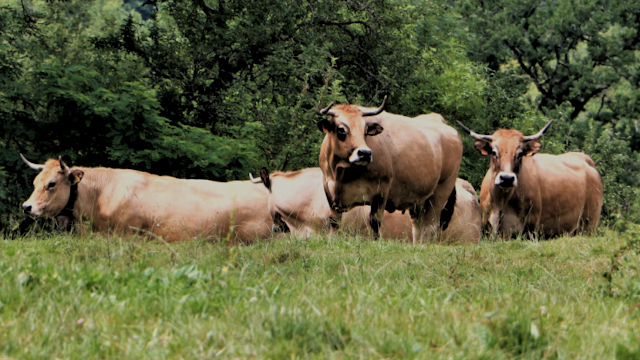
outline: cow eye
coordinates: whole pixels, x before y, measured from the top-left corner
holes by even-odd
[[[347,131],[344,127],[340,126],[337,130],[337,136],[340,141],[344,141],[346,139]]]
[[[55,187],[56,183],[56,181],[52,181],[48,183],[47,186],[47,190],[49,190]]]

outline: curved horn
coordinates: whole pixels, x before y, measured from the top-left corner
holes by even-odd
[[[468,134],[473,138],[477,140],[482,140],[491,142],[493,141],[493,137],[489,135],[484,135],[476,133],[468,128],[463,124],[459,121],[457,121],[458,125]]]
[[[335,116],[335,114],[336,113],[328,111],[332,108],[331,107],[335,104],[335,102],[331,102],[326,108],[320,110],[319,113],[321,115],[328,115]]]
[[[62,171],[66,171],[66,167],[63,162],[61,158],[61,157],[60,155],[58,159],[60,166],[60,167]]]
[[[254,178],[253,177],[251,173],[249,173],[249,176],[252,183],[261,183],[263,182],[261,178],[256,179]]]
[[[31,168],[35,170],[41,170],[46,166],[42,165],[34,164],[29,161],[20,153],[20,156],[25,163]]]
[[[539,139],[547,130],[550,126],[554,120],[550,120],[546,125],[545,127],[541,129],[538,133],[535,134],[530,136],[523,137],[523,142],[526,142]]]
[[[387,97],[387,95],[385,95],[385,96],[382,103],[378,109],[371,111],[364,111],[362,112],[362,116],[373,116],[377,115],[383,111],[386,103]]]

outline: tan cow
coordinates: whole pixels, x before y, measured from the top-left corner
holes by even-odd
[[[60,160],[49,159],[44,165],[33,164],[22,157],[26,164],[39,172],[34,181],[34,192],[23,205],[23,210],[29,215],[41,217],[54,217],[63,212],[63,208],[72,209],[66,212],[78,221],[89,221],[97,232],[108,232],[153,234],[171,242],[195,237],[224,238],[228,236],[231,226],[234,225],[232,241],[250,242],[258,238],[270,237],[272,220],[267,210],[269,197],[266,189],[254,186],[250,181],[233,181],[225,183],[203,180],[187,180],[155,175],[139,171],[122,169],[77,167],[70,168]]]
[[[292,172],[276,172],[269,175],[263,167],[260,179],[250,179],[255,183],[263,183],[271,192],[269,210],[277,226],[282,227],[282,221],[292,233],[298,236],[308,236],[314,233],[322,233],[329,229],[331,222],[336,220],[339,215],[329,207],[323,185],[323,175],[320,168],[310,168]],[[441,233],[441,241],[448,243],[478,243],[481,235],[481,218],[479,205],[473,188],[466,180],[456,179],[456,198],[455,209],[447,229]],[[389,239],[410,240],[412,236],[412,228],[410,216],[399,211],[391,213],[385,211],[380,231],[383,238]],[[370,232],[368,225],[370,206],[361,206],[344,213],[342,217],[341,228],[369,236]]]
[[[481,189],[481,207],[483,211],[483,224],[487,224],[503,238],[508,238],[526,232],[535,231],[546,237],[585,231],[592,232],[598,227],[603,199],[603,183],[592,159],[583,153],[571,152],[559,155],[537,154],[542,145],[538,141],[551,124],[551,120],[546,126],[535,135],[525,136],[518,130],[499,129],[491,135],[481,135],[476,133],[459,123],[462,128],[476,140],[475,147],[482,155],[491,155],[491,165],[484,178]]]
[[[377,235],[384,210],[409,210],[413,220],[412,235],[414,244],[436,233],[439,227],[446,228],[446,220],[441,224],[441,211],[446,208],[452,211],[455,200],[454,190],[462,155],[462,142],[456,130],[446,124],[439,114],[422,115],[414,118],[383,112],[384,102],[377,110],[353,105],[330,105],[319,113],[330,116],[318,122],[318,128],[326,134],[322,144],[319,160],[324,176],[324,188],[332,208],[341,213],[361,205],[371,205],[370,226]]]

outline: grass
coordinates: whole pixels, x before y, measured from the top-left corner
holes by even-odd
[[[0,357],[19,359],[178,359],[222,358],[291,359],[295,358],[340,359],[592,359],[640,359],[640,300],[633,287],[640,283],[631,261],[626,272],[616,271],[610,285],[602,274],[610,269],[612,255],[632,238],[607,231],[602,236],[562,238],[544,242],[518,241],[484,242],[476,246],[413,245],[339,237],[287,238],[234,248],[197,240],[170,245],[152,241],[104,237],[95,233],[83,238],[64,235],[37,236],[0,241]],[[630,259],[621,254],[620,263]]]

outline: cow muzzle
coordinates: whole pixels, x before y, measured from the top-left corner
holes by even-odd
[[[31,216],[41,216],[42,214],[42,212],[38,207],[28,203],[23,203],[22,208],[24,213]]]
[[[352,164],[357,165],[367,165],[372,162],[372,150],[370,149],[365,148],[361,148],[353,151],[353,152],[349,158],[349,162]]]
[[[503,188],[509,188],[516,187],[518,184],[517,174],[510,172],[500,172],[495,178],[495,185],[499,186]]]

